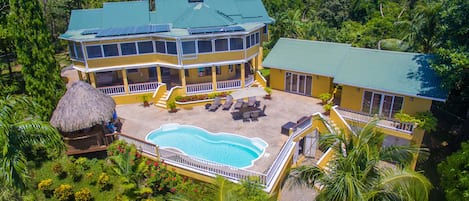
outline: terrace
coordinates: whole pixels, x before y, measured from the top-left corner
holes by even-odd
[[[252,138],[257,137],[261,138],[269,144],[264,154],[255,162],[253,166],[243,170],[235,171],[233,174],[239,173],[240,171],[244,174],[259,173],[272,177],[269,170],[280,153],[285,154],[283,150],[287,148],[292,149],[291,144],[291,138],[281,134],[281,126],[287,122],[297,120],[304,116],[308,116],[317,112],[323,112],[322,105],[320,105],[320,100],[309,97],[301,96],[280,91],[274,91],[271,101],[258,98],[261,102],[261,106],[266,105],[266,116],[261,118],[255,122],[245,122],[238,120],[233,120],[231,111],[225,111],[220,108],[215,112],[209,112],[202,106],[198,106],[186,109],[182,109],[176,113],[170,113],[166,110],[153,107],[149,109],[143,107],[139,104],[119,105],[116,108],[118,115],[124,119],[123,133],[139,140],[144,140],[146,135],[151,131],[157,129],[163,124],[174,123],[197,126],[214,133],[221,132],[233,133]],[[141,147],[154,153],[154,148],[145,147]],[[162,156],[168,153],[164,151],[159,151]],[[179,160],[188,160],[183,158]],[[125,139],[129,141],[133,139]]]

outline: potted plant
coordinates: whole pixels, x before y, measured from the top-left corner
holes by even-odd
[[[167,108],[168,108],[170,113],[174,113],[177,112],[176,105],[175,101],[173,100],[169,101],[167,104]]]
[[[264,96],[264,99],[271,99],[272,89],[268,87],[265,87],[264,89],[267,94],[267,95]]]
[[[327,115],[331,114],[330,113],[330,111],[333,105],[332,103],[326,103],[323,107],[324,111],[325,110],[324,114]]]
[[[327,103],[331,98],[331,94],[329,93],[323,93],[319,95],[319,99],[321,100],[323,105],[327,104]]]
[[[142,102],[143,100],[143,106],[145,107],[149,107],[150,106],[149,101],[149,96],[145,94],[146,95],[142,95],[141,98]]]

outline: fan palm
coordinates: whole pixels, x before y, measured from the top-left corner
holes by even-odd
[[[315,166],[301,166],[292,170],[287,183],[291,186],[302,184],[311,187],[320,186],[320,190],[317,198],[319,200],[379,200],[428,200],[428,195],[431,188],[431,183],[423,175],[408,168],[413,156],[421,150],[413,146],[398,146],[380,147],[384,139],[384,134],[375,129],[377,121],[375,120],[370,122],[359,131],[346,135],[342,130],[335,133],[325,134],[320,137],[321,145],[326,146],[332,149],[334,154],[333,159],[328,163],[327,168],[321,169]],[[382,165],[383,160],[390,161],[395,164],[393,167]]]
[[[27,159],[25,153],[27,149],[34,145],[41,145],[47,147],[52,150],[58,151],[62,151],[64,147],[61,136],[56,129],[51,126],[48,122],[41,121],[39,117],[34,115],[32,108],[34,104],[25,97],[13,96],[8,96],[0,99],[0,130],[0,184],[13,187],[20,191],[24,190],[28,176]]]

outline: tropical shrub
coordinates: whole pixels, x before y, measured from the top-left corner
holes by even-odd
[[[66,177],[67,175],[67,173],[65,172],[63,167],[61,163],[59,162],[57,162],[52,165],[52,170],[56,176],[57,174],[57,176],[62,179]]]
[[[70,176],[71,176],[73,181],[76,182],[80,181],[83,175],[83,170],[82,166],[77,164],[78,163],[70,163],[68,167],[68,172]]]
[[[68,201],[73,200],[73,197],[74,193],[71,185],[67,184],[61,184],[59,187],[54,190],[54,197],[60,201]]]
[[[44,193],[47,199],[48,198],[50,197],[52,193],[52,189],[51,189],[53,181],[51,180],[53,179],[46,179],[39,182],[38,187],[38,189]]]
[[[322,102],[322,104],[326,104],[331,98],[332,95],[329,93],[323,93],[319,95],[319,98]]]
[[[332,103],[328,103],[324,105],[323,104],[323,109],[324,109],[326,114],[329,114],[330,110],[332,109],[333,105]]]
[[[74,197],[75,195],[75,201],[89,201],[93,200],[93,198],[91,192],[88,188],[83,188],[79,191],[75,192]]]
[[[107,174],[103,172],[98,178],[97,183],[98,187],[101,191],[108,190],[109,188],[110,182],[109,184],[110,179],[108,174],[107,176]]]
[[[429,111],[425,111],[427,112],[418,112],[415,117],[415,118],[419,120],[420,122],[418,125],[418,127],[430,132],[433,131],[435,131],[438,123],[438,119]]]
[[[469,176],[469,141],[461,143],[461,149],[448,157],[442,162],[438,166],[438,171],[440,175],[441,186],[442,186],[445,192],[447,200],[469,200],[469,184],[468,180]]]
[[[80,167],[82,167],[83,170],[88,170],[90,167],[90,160],[86,159],[88,158],[82,157],[78,157],[80,158],[76,159],[74,163],[76,163],[74,164]]]

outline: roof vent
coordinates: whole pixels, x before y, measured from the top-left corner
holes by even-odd
[[[204,0],[188,0],[189,3],[195,3],[200,2],[204,2]]]

